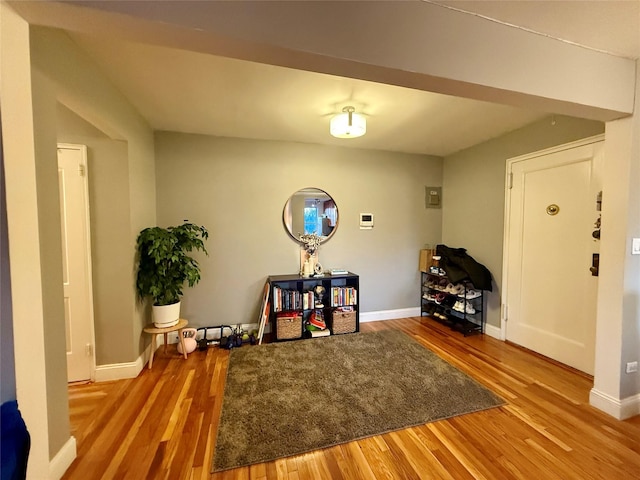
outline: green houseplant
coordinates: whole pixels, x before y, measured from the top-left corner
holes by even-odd
[[[185,283],[192,287],[200,281],[200,267],[197,261],[188,254],[194,251],[201,251],[208,255],[204,242],[208,237],[208,232],[205,227],[196,225],[185,220],[182,225],[165,228],[157,227],[152,227],[142,230],[137,239],[138,266],[136,284],[138,296],[142,299],[150,297],[153,303],[154,326],[161,328],[172,326],[177,324],[180,314],[180,301]]]

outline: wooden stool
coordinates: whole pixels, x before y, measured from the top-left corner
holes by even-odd
[[[178,323],[174,326],[163,328],[158,328],[152,323],[144,327],[143,331],[152,335],[151,352],[148,367],[150,370],[152,367],[154,354],[157,347],[156,340],[156,334],[164,334],[164,351],[166,354],[167,342],[167,334],[174,331],[178,331],[179,340],[181,344],[184,358],[187,359],[187,354],[184,342],[183,330],[188,324],[188,320],[184,319],[179,319]]]

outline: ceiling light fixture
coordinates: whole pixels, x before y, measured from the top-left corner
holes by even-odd
[[[333,117],[330,122],[330,132],[332,136],[339,138],[356,138],[362,136],[366,133],[366,120],[363,115],[355,113],[355,108],[351,106],[347,106],[342,109],[343,112]]]

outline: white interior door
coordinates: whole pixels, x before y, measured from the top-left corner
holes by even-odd
[[[89,212],[86,152],[86,146],[61,144],[58,147],[58,169],[60,200],[63,270],[65,321],[66,319],[66,342],[68,382],[91,379],[94,367],[93,346],[93,317],[90,260]]]
[[[601,187],[602,141],[560,150],[509,162],[512,186],[507,195],[508,209],[506,247],[506,339],[587,373],[593,374],[595,353],[595,333],[597,277],[591,275],[592,255],[599,251],[599,241],[592,237],[598,215],[596,200]]]

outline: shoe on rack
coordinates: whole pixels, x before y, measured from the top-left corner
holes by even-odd
[[[461,297],[463,297],[467,299],[472,299],[477,298],[481,296],[481,292],[477,290],[473,289],[468,289],[465,294],[464,292],[458,295]]]
[[[437,304],[441,304],[442,302],[446,297],[447,296],[443,293],[437,293],[435,297],[435,301]]]
[[[464,307],[465,309],[463,302],[460,300],[458,300],[454,305],[452,308],[453,308],[453,310],[463,313],[464,313]]]
[[[470,314],[475,314],[476,312],[475,308],[473,306],[470,302],[465,301],[465,308],[464,306],[465,313]]]
[[[442,304],[448,307],[452,307],[455,303],[456,301],[456,297],[450,295],[446,295],[446,297],[442,302]]]

